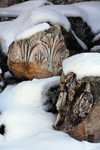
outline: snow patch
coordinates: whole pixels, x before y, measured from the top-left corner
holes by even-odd
[[[91,51],[95,52],[96,51],[100,51],[100,45],[97,45],[93,47],[92,46]]]
[[[17,34],[15,38],[17,40],[25,39],[30,37],[35,34],[41,31],[48,30],[51,26],[47,23],[42,23],[31,27],[28,29],[26,29],[20,33]]]
[[[50,87],[58,83],[60,79],[60,77],[51,77],[53,78],[39,79],[33,79],[32,81],[28,81],[20,83],[17,85],[12,86],[8,86],[0,95],[0,110],[2,113],[0,116],[0,125],[4,124],[5,126],[6,131],[5,136],[6,140],[12,140],[24,137],[35,135],[47,130],[53,130],[52,125],[54,121],[55,117],[52,113],[48,113],[44,111],[43,105],[46,100],[46,96],[45,94]]]
[[[86,76],[100,76],[100,54],[98,53],[80,53],[82,54],[78,54],[70,57],[63,61],[63,71],[65,75],[66,75],[71,72],[73,72],[77,75],[77,79],[81,79]]]
[[[4,73],[4,78],[7,78],[12,77],[12,74],[8,71]]]
[[[98,41],[100,38],[100,33],[98,33],[94,38],[92,41],[93,42]]]
[[[22,3],[13,5],[5,8],[0,8],[0,16],[16,17],[17,17],[23,13],[27,11],[33,10],[38,7],[44,6],[45,4],[49,4],[47,5],[52,4],[46,0],[30,0],[32,1],[27,1]]]
[[[41,7],[36,9],[30,13],[31,17],[30,15],[30,19],[33,25],[35,25],[42,22],[49,22],[53,24],[58,24],[64,27],[66,31],[69,31],[71,27],[70,24],[70,23],[66,17],[57,11],[57,12],[48,7],[47,8],[45,7]]]

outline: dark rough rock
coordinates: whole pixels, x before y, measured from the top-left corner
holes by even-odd
[[[27,1],[29,0],[0,0],[0,7],[6,7],[16,4]],[[87,0],[50,0],[48,0],[54,4],[69,4],[78,2],[87,1]],[[94,0],[95,1],[100,1],[98,0]],[[89,1],[93,1],[92,0],[88,0]]]
[[[68,18],[71,24],[71,28],[75,33],[79,39],[81,39],[87,46],[89,51],[92,46],[92,39],[94,38],[94,34],[92,33],[91,28],[87,25],[88,24],[81,19],[83,18],[77,17],[70,17]]]
[[[84,50],[77,41],[70,30],[70,32],[67,32],[62,28],[62,33],[64,37],[65,42],[66,46],[68,49],[69,50],[69,56],[71,56],[76,54],[83,53],[83,52],[86,52],[86,50]],[[88,51],[88,50],[87,50]]]
[[[0,93],[4,90],[7,85],[15,85],[21,82],[22,81],[26,81],[24,80],[17,79],[12,76],[13,77],[9,77],[5,78],[4,75],[5,74],[0,74]]]
[[[7,7],[12,5],[17,4],[28,1],[30,0],[0,0],[0,7]],[[48,5],[48,3],[45,4]]]
[[[93,38],[92,43],[92,48],[96,46],[99,46],[98,49],[93,52],[99,52],[100,54],[100,35],[99,38],[98,37],[95,41]],[[99,31],[96,35],[95,33],[95,37],[99,35],[100,33]],[[94,51],[92,50],[91,50],[92,52]]]
[[[0,67],[2,70],[2,72],[6,72],[8,70],[7,61],[7,55],[5,55],[2,51],[1,45],[0,47]]]
[[[92,47],[91,48],[95,46],[99,46],[98,45],[100,46],[100,39],[97,40],[92,43]]]
[[[8,64],[9,70],[13,73],[16,78],[28,79],[37,78],[43,78],[57,75],[61,75],[62,71],[62,61],[69,56],[69,52],[66,48],[64,41],[64,39],[61,32],[60,26],[52,26],[51,28],[42,32],[40,32],[34,35],[27,39],[22,40],[13,42],[10,46],[9,48],[8,57]]]
[[[48,0],[54,4],[58,4],[56,5],[62,4],[62,5],[66,4],[70,4],[74,3],[79,2],[92,1],[92,0]],[[93,0],[95,1],[100,1],[98,0]]]
[[[0,7],[6,7],[16,4],[27,1],[29,0],[0,0]]]
[[[44,105],[46,105],[46,111],[54,113],[57,113],[56,105],[59,95],[60,89],[60,85],[59,84],[52,87],[48,90],[46,94],[47,98],[47,100]]]
[[[88,49],[83,49],[76,39],[72,33],[72,31],[68,32],[66,32],[62,27],[62,33],[64,37],[66,46],[67,47],[69,51],[69,55],[71,56],[72,55],[79,54],[77,53],[89,52],[92,47],[93,46],[92,41],[95,35],[92,33],[90,27],[79,17],[68,17],[68,21],[69,20],[71,24],[71,28],[74,32],[76,36],[86,44],[87,48]]]
[[[16,19],[16,17],[12,17],[0,16],[0,22],[7,21],[11,21],[15,19]]]
[[[93,76],[88,77],[84,77],[84,78],[80,80],[76,80],[76,75],[72,72],[65,76],[62,73],[60,84],[60,92],[58,100],[56,106],[57,106],[58,114],[56,122],[54,123],[54,127],[56,130],[60,130],[65,132],[69,134],[73,137],[79,140],[86,140],[92,142],[100,142],[100,91],[100,77],[91,77]]]
[[[0,134],[3,135],[5,134],[5,125],[2,124],[0,127]]]

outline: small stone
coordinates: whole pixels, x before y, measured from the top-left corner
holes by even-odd
[[[65,45],[63,36],[61,32],[60,26],[53,26],[48,30],[46,30],[38,33],[30,37],[30,38],[18,41],[15,41],[10,45],[8,55],[8,65],[9,69],[13,74],[16,78],[28,79],[37,78],[44,78],[53,76],[60,75],[62,71],[62,61],[69,56],[69,51],[67,50]]]
[[[69,74],[65,76],[66,75],[62,74],[60,84],[60,92],[56,106],[58,111],[58,115],[55,124],[54,122],[54,127],[56,130],[60,130],[65,132],[72,136],[73,137],[79,140],[86,140],[90,142],[100,142],[100,77],[92,77],[94,76],[84,77],[84,78],[80,80],[76,80],[76,74],[72,72],[69,73]]]

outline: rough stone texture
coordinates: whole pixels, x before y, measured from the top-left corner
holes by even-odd
[[[0,0],[0,7],[7,7],[11,5],[17,4],[21,2],[27,1],[29,0]]]
[[[63,28],[61,28],[62,30],[62,34],[63,34],[66,46],[68,49],[69,50],[69,54],[70,56],[84,52],[90,52],[90,50],[93,46],[93,45],[92,41],[95,36],[94,33],[91,32],[91,28],[81,19],[83,18],[77,17],[68,17],[68,19],[71,24],[71,30],[70,32],[66,32]],[[72,32],[72,30],[73,30],[75,34],[80,40],[84,42],[87,47],[87,49],[83,49],[74,36]]]
[[[63,34],[66,46],[67,47],[69,51],[69,55],[71,56],[79,53],[86,52],[80,45],[77,41],[73,35],[71,31],[70,32],[66,32],[63,27],[62,29],[62,34]]]
[[[49,89],[46,94],[47,98],[47,99],[44,105],[46,105],[46,111],[54,113],[57,113],[56,104],[59,96],[60,88],[60,84],[58,84],[54,86]]]
[[[71,28],[77,36],[77,37],[83,41],[87,46],[88,48],[88,52],[92,46],[92,41],[94,37],[94,34],[91,30],[91,29],[86,22],[83,21],[82,18],[78,17],[68,17],[69,20],[71,24]]]
[[[11,5],[17,4],[22,2],[29,1],[27,0],[0,0],[0,7],[7,7]],[[69,4],[77,2],[87,1],[87,0],[50,0],[48,0],[54,4]],[[95,1],[100,1],[98,0],[94,0]],[[92,0],[88,0],[89,1],[93,1]]]
[[[62,73],[60,84],[60,92],[58,100],[56,106],[57,106],[58,114],[57,119],[54,125],[54,127],[56,130],[60,130],[65,132],[69,134],[73,137],[79,140],[86,140],[92,142],[100,142],[100,91],[100,77],[95,77],[89,76],[91,77],[85,77],[81,80],[76,80],[76,75],[72,72],[65,76]]]
[[[41,32],[38,33],[34,35],[27,39],[22,40],[13,42],[10,46],[8,54],[8,64],[9,70],[13,73],[16,78],[28,79],[37,78],[43,78],[52,76],[56,75],[60,75],[62,71],[62,61],[66,58],[68,57],[69,53],[65,46],[64,39],[62,35],[61,30],[59,26],[53,26],[48,30]]]
[[[0,44],[0,67],[2,70],[2,72],[6,72],[8,70],[7,61],[7,56],[2,52],[2,48]]]
[[[92,0],[48,0],[54,4],[58,4],[56,5],[63,4],[69,4],[79,2],[92,1]],[[95,1],[100,1],[98,0],[93,0]]]
[[[17,18],[18,17],[10,17],[4,16],[0,16],[0,22],[7,21],[11,21]]]

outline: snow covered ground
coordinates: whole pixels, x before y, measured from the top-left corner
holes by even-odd
[[[5,136],[0,135],[0,150],[60,150],[100,150],[100,144],[94,144],[84,141],[80,142],[74,139],[68,135],[62,132],[56,131],[51,127],[55,121],[56,117],[54,114],[46,112],[43,104],[46,100],[46,96],[45,94],[48,89],[53,85],[59,82],[59,77],[51,77],[53,78],[39,79],[34,79],[31,81],[25,81],[13,86],[9,85],[5,89],[0,95],[0,125],[5,124]],[[94,41],[99,39],[100,34],[97,32],[100,32],[100,2],[91,2],[81,3],[63,6],[60,5],[56,6],[51,4],[46,0],[34,0],[20,4],[8,7],[9,8],[0,8],[0,15],[2,16],[6,15],[7,16],[18,16],[18,18],[12,21],[2,22],[0,24],[0,42],[3,48],[3,52],[7,53],[9,45],[16,39],[21,39],[26,38],[37,32],[50,28],[50,25],[46,22],[50,22],[52,24],[59,24],[65,28],[68,32],[71,28],[70,23],[66,17],[67,16],[81,16],[88,24],[91,28],[94,33],[98,33],[96,38],[94,38]],[[83,70],[84,61],[90,66],[88,71],[88,75],[97,68],[95,73],[99,74],[100,66],[99,60],[100,58],[100,54],[94,54],[94,53],[90,55],[86,54],[81,54],[70,58],[63,63],[65,71],[65,74],[67,74],[68,69],[74,69],[75,64],[80,64],[79,69]],[[87,49],[86,45],[81,41],[74,35],[81,44]],[[66,67],[69,60],[71,66],[68,68]],[[86,74],[88,66],[85,66],[84,74],[85,72]],[[74,71],[78,74],[78,68]],[[74,62],[70,60],[74,58]],[[90,68],[94,66],[94,70]],[[45,4],[50,4],[46,7]],[[81,59],[78,58],[82,55]],[[81,69],[80,66],[81,64],[82,66]]]
[[[46,112],[44,107],[43,104],[46,100],[46,98],[45,94],[48,88],[53,85],[58,83],[59,81],[59,77],[51,77],[53,78],[41,79],[34,79],[31,81],[25,81],[16,85],[12,86],[8,86],[0,95],[0,109],[1,113],[0,118],[0,125],[4,124],[5,126],[5,132],[6,132],[4,136],[0,136],[0,150],[56,150],[54,149],[61,150],[92,150],[99,150],[100,148],[100,144],[94,144],[87,142],[84,141],[80,142],[72,138],[68,135],[62,132],[56,131],[52,128],[52,126],[56,118],[54,114]]]

